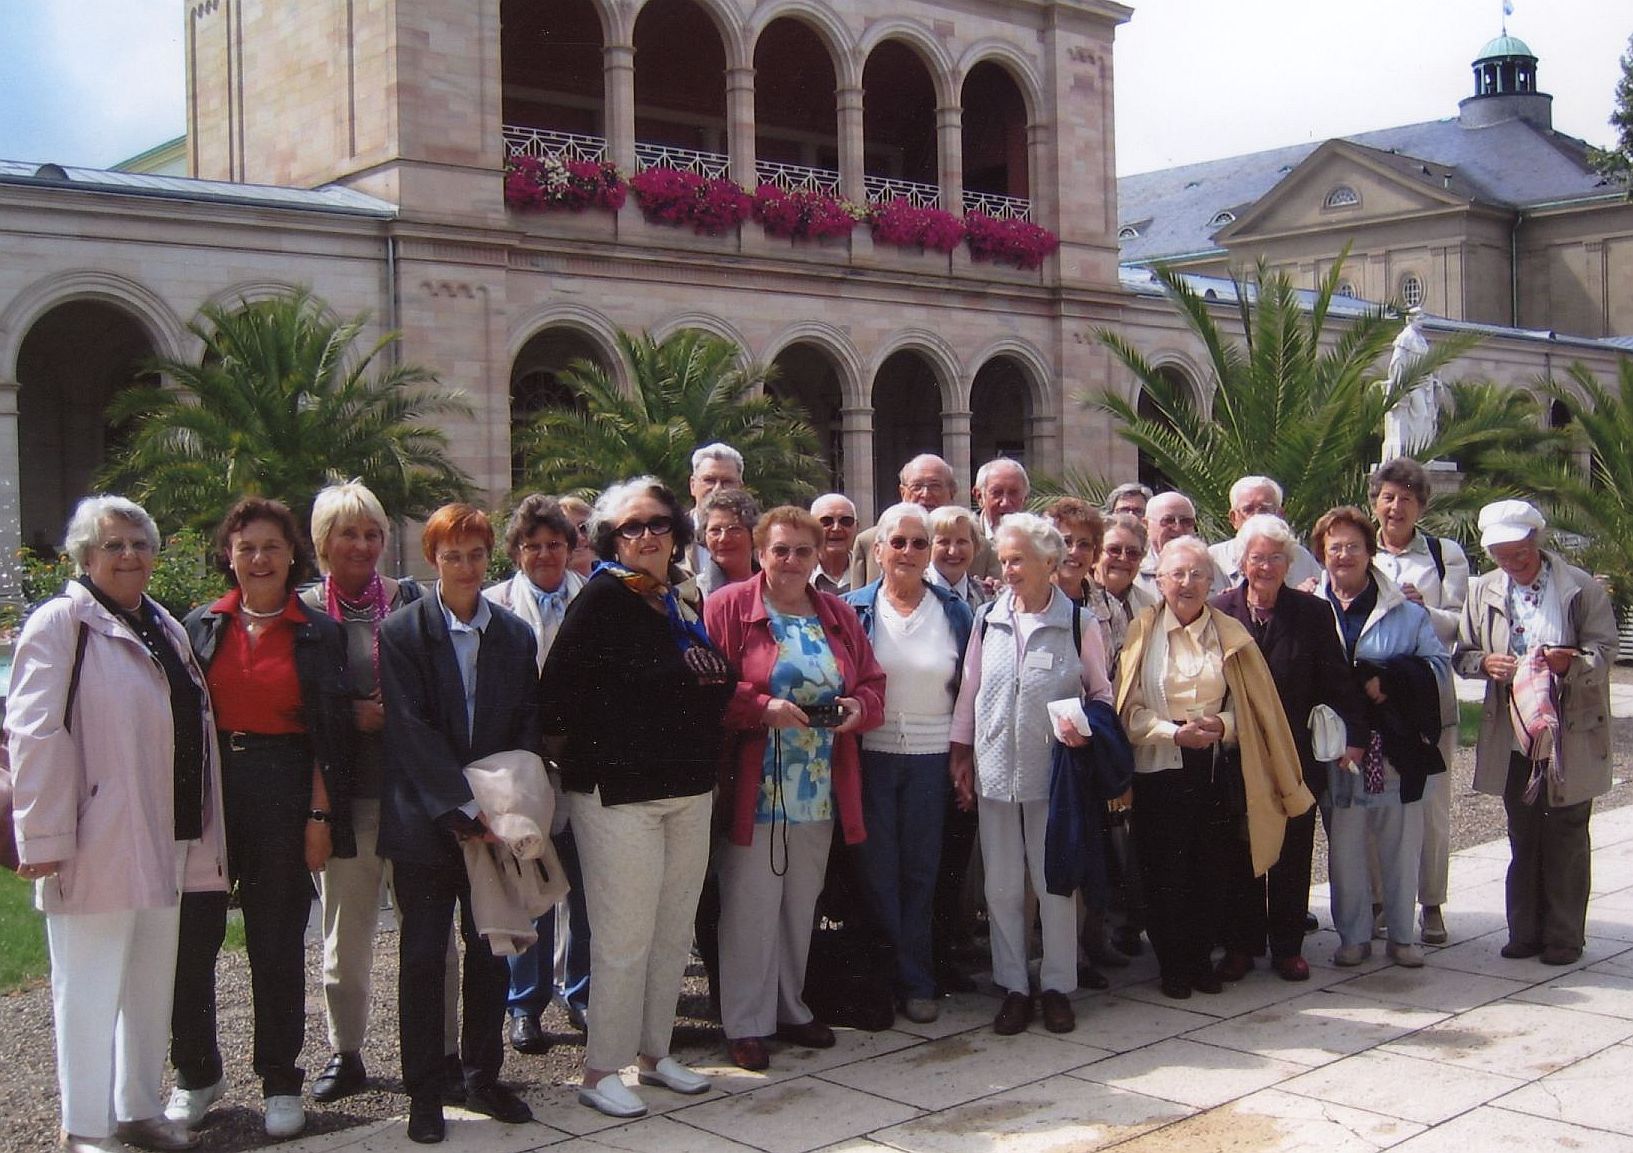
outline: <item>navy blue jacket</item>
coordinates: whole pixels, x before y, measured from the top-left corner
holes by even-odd
[[[1053,740],[1049,801],[1045,832],[1044,865],[1046,888],[1049,894],[1067,896],[1082,888],[1086,905],[1104,904],[1106,881],[1104,834],[1105,803],[1125,793],[1133,781],[1134,764],[1132,747],[1113,707],[1105,702],[1087,699],[1082,703],[1092,731],[1089,746],[1075,750]]]

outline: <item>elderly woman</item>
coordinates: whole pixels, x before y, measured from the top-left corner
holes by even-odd
[[[1474,788],[1503,798],[1512,855],[1506,882],[1507,941],[1500,953],[1511,960],[1538,956],[1545,965],[1571,965],[1581,959],[1591,879],[1590,821],[1593,799],[1611,788],[1609,672],[1618,642],[1614,611],[1605,591],[1592,576],[1541,545],[1546,522],[1536,508],[1524,501],[1506,500],[1484,506],[1478,518],[1482,546],[1498,567],[1473,581],[1461,618],[1457,656],[1459,673],[1487,680],[1476,758]],[[1558,730],[1552,759],[1536,765],[1521,749],[1510,714],[1516,676],[1546,682],[1558,696]]]
[[[310,873],[323,870],[331,856],[350,857],[355,853],[350,819],[352,703],[346,687],[346,650],[339,625],[293,593],[308,564],[295,518],[282,502],[247,496],[231,508],[215,534],[218,559],[234,587],[223,597],[188,614],[186,628],[199,663],[205,668],[219,734],[230,870],[237,885],[252,981],[254,1023],[253,1066],[262,1081],[267,1136],[287,1138],[303,1128],[301,1051],[305,1032],[305,933],[314,892]],[[201,1010],[177,1021],[172,1054],[180,1087],[191,1092],[172,1100],[170,1116],[194,1124],[220,1083],[221,1066],[215,1031],[214,960],[225,935],[225,903],[196,923],[184,915],[181,933],[184,960],[177,967],[176,1001]]]
[[[1344,721],[1348,735],[1347,761],[1359,762],[1368,739],[1364,704],[1335,631],[1332,607],[1316,596],[1286,586],[1296,537],[1280,516],[1259,514],[1247,517],[1238,529],[1235,552],[1244,581],[1214,598],[1211,605],[1248,629],[1264,656],[1298,751],[1301,778],[1321,802],[1328,788],[1326,764],[1316,761],[1308,719],[1315,706],[1326,705]],[[1238,841],[1224,879],[1226,911],[1220,937],[1226,954],[1214,970],[1223,981],[1241,980],[1268,947],[1273,969],[1286,981],[1307,981],[1310,967],[1301,955],[1310,886],[1316,809],[1289,818],[1280,854],[1265,876],[1255,876],[1243,845]]]
[[[540,749],[536,644],[532,632],[519,618],[480,596],[495,538],[485,513],[457,502],[439,508],[425,521],[421,551],[438,576],[432,592],[391,616],[380,630],[381,681],[387,713],[387,753],[379,852],[391,860],[400,915],[398,1009],[403,1082],[410,1099],[407,1135],[416,1143],[439,1143],[446,1135],[442,1107],[452,1072],[446,1064],[445,957],[457,903],[459,932],[464,942],[462,1057],[463,1108],[515,1125],[532,1119],[528,1105],[499,1082],[509,968],[477,932],[462,842],[494,839],[465,775],[465,766],[492,754]]]
[[[879,519],[874,547],[881,578],[848,595],[886,675],[883,723],[862,737],[862,797],[868,835],[858,852],[859,875],[872,919],[895,950],[894,993],[909,1019],[923,1024],[938,1017],[931,926],[943,844],[943,816],[949,804],[948,750],[953,709],[973,618],[969,606],[952,591],[925,579],[933,551],[930,524],[941,510],[928,514],[917,504],[901,503],[888,508]],[[965,840],[959,850],[967,865],[971,840]],[[973,543],[963,550],[965,568],[973,554]],[[961,534],[974,526],[954,521],[954,529]]]
[[[760,513],[753,496],[741,488],[715,489],[702,499],[697,510],[704,543],[709,559],[698,574],[697,586],[704,597],[730,584],[748,580],[756,570],[752,536]]]
[[[924,571],[924,579],[948,590],[973,611],[990,598],[982,581],[970,575],[970,569],[979,545],[980,531],[975,513],[959,505],[944,505],[926,514],[931,540],[930,564]],[[877,536],[874,549],[877,555]]]
[[[332,1056],[312,1087],[313,1099],[327,1104],[365,1089],[368,1075],[361,1056],[370,1007],[374,945],[378,930],[381,882],[389,877],[389,865],[377,852],[383,760],[384,709],[379,690],[378,635],[388,613],[421,597],[421,587],[411,579],[398,580],[380,575],[378,565],[390,538],[390,521],[376,496],[358,480],[326,487],[315,496],[312,513],[312,541],[322,579],[300,592],[306,607],[323,612],[340,625],[347,650],[346,686],[352,709],[352,765],[351,819],[356,856],[332,859],[319,875],[324,937],[324,999]],[[448,999],[449,1018],[457,1024],[457,1000]],[[457,975],[457,954],[450,951],[449,961]],[[448,1058],[458,1065],[457,1051]]]
[[[579,533],[556,498],[534,493],[523,499],[512,513],[505,536],[505,549],[517,571],[511,578],[483,591],[488,600],[518,615],[533,631],[538,647],[537,664],[541,669],[560,629],[567,607],[583,588],[586,580],[569,567]],[[529,1054],[544,1053],[549,1047],[538,1020],[551,998],[554,986],[554,943],[559,936],[565,945],[566,973],[559,994],[570,1015],[582,1022],[589,997],[589,928],[576,846],[569,825],[551,837],[569,883],[567,924],[559,924],[557,909],[537,919],[538,943],[510,958],[509,1042],[516,1051]]]
[[[1141,613],[1131,626],[1121,660],[1117,707],[1135,749],[1134,810],[1140,818],[1140,865],[1163,994],[1176,1000],[1223,989],[1209,959],[1217,932],[1224,864],[1235,842],[1246,837],[1253,875],[1263,875],[1280,855],[1286,820],[1307,812],[1314,798],[1300,779],[1298,753],[1263,656],[1245,627],[1205,603],[1214,570],[1205,542],[1191,535],[1170,540],[1158,556],[1157,578],[1164,602]]]
[[[1316,592],[1331,602],[1337,614],[1337,628],[1356,681],[1369,701],[1365,724],[1370,737],[1359,764],[1349,759],[1329,767],[1329,863],[1334,923],[1342,941],[1333,961],[1340,966],[1356,966],[1370,956],[1374,922],[1368,873],[1368,837],[1375,841],[1379,860],[1388,956],[1403,967],[1421,967],[1424,959],[1415,942],[1414,916],[1423,833],[1422,798],[1427,777],[1446,768],[1437,746],[1446,717],[1449,671],[1448,655],[1425,608],[1407,599],[1393,582],[1375,568],[1376,533],[1364,511],[1346,505],[1323,514],[1312,532],[1312,548],[1326,568]]]
[[[1468,589],[1470,570],[1468,561],[1458,542],[1426,533],[1417,525],[1432,495],[1427,470],[1414,459],[1399,457],[1382,465],[1368,478],[1368,495],[1378,528],[1378,549],[1373,565],[1396,584],[1405,598],[1427,608],[1438,638],[1449,649],[1456,645],[1459,620]],[[1422,939],[1426,944],[1444,944],[1448,939],[1442,908],[1447,895],[1450,845],[1451,791],[1448,773],[1429,778],[1422,803],[1424,832],[1418,884]],[[1455,726],[1446,726],[1440,749],[1448,764],[1456,751],[1457,733]],[[1374,875],[1374,894],[1379,893],[1378,878]]]
[[[836,814],[846,844],[861,842],[865,833],[857,734],[880,723],[885,678],[856,617],[840,600],[809,585],[823,533],[814,516],[794,506],[780,506],[760,517],[754,533],[760,573],[709,598],[704,615],[709,634],[736,673],[736,686],[723,722],[738,735],[734,755],[722,770],[722,801],[730,806],[728,840],[720,858],[721,910],[719,938],[722,1023],[732,1061],[743,1069],[764,1070],[770,1063],[764,1040],[771,1036],[805,1047],[831,1048],[835,1034],[806,1007],[802,993],[818,895],[823,887]]]
[[[134,1146],[165,1150],[193,1148],[198,1137],[162,1114],[162,1081],[178,944],[178,891],[226,906],[224,825],[214,723],[206,683],[180,625],[146,593],[160,539],[153,520],[140,506],[116,496],[91,496],[77,504],[62,549],[72,558],[79,576],[29,617],[17,642],[6,712],[19,876],[36,881],[35,904],[46,914],[64,1150],[78,1153]]]
[[[1092,573],[1093,583],[1106,594],[1108,607],[1118,607],[1126,623],[1118,630],[1113,616],[1113,639],[1120,649],[1126,637],[1127,626],[1146,609],[1154,606],[1158,600],[1136,581],[1148,547],[1148,531],[1142,518],[1128,513],[1114,513],[1104,519],[1099,556]]]
[[[576,530],[576,542],[568,566],[569,570],[586,579],[590,576],[597,559],[591,546],[587,528],[592,512],[591,506],[577,496],[563,495],[558,498],[560,509]]]
[[[1109,703],[1112,693],[1105,667],[1101,629],[1054,586],[1054,575],[1065,550],[1061,534],[1041,516],[1014,512],[999,522],[994,542],[1005,588],[984,611],[970,639],[951,731],[951,777],[962,806],[977,807],[991,939],[993,980],[1006,994],[994,1021],[994,1031],[1004,1035],[1022,1032],[1034,1014],[1027,964],[1026,878],[1037,895],[1042,933],[1041,1003],[1044,1025],[1054,1033],[1075,1029],[1075,1015],[1067,996],[1077,988],[1076,899],[1047,892],[1043,868],[1053,736],[1073,747],[1087,741],[1068,725],[1063,731],[1050,720],[1047,704],[1086,695]]]
[[[579,1100],[614,1117],[640,1116],[646,1105],[620,1080],[618,1071],[635,1060],[641,1081],[684,1093],[704,1093],[710,1082],[669,1056],[674,1012],[693,934],[693,919],[709,853],[712,798],[722,743],[722,717],[736,687],[727,664],[674,586],[688,575],[677,563],[691,541],[692,524],[669,489],[651,476],[612,485],[598,499],[591,525],[592,542],[602,562],[573,605],[543,669],[544,727],[560,765],[584,873],[592,932],[589,1028]]]

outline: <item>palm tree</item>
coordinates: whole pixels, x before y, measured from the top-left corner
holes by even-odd
[[[648,335],[618,334],[619,349],[631,369],[631,389],[626,393],[602,366],[586,359],[573,362],[560,377],[583,408],[551,407],[540,412],[516,431],[514,444],[525,465],[516,491],[576,492],[591,497],[611,481],[648,473],[683,493],[691,473],[691,454],[697,447],[720,440],[743,454],[745,482],[765,504],[810,501],[826,473],[815,434],[798,411],[764,390],[775,369],[741,365],[736,344],[697,330],[684,330],[659,343]]]
[[[1304,300],[1287,275],[1261,263],[1249,277],[1233,273],[1241,340],[1231,340],[1215,317],[1214,307],[1179,273],[1160,267],[1154,273],[1183,321],[1206,349],[1212,386],[1211,411],[1118,333],[1102,329],[1097,336],[1135,376],[1155,415],[1142,416],[1133,402],[1108,389],[1085,400],[1119,421],[1119,432],[1196,503],[1203,533],[1228,535],[1229,487],[1236,478],[1254,473],[1275,477],[1286,489],[1286,517],[1294,527],[1305,532],[1327,508],[1364,499],[1366,472],[1379,453],[1384,412],[1410,389],[1473,346],[1472,336],[1443,338],[1391,391],[1376,387],[1380,363],[1400,326],[1397,316],[1377,308],[1329,333],[1328,313],[1341,276],[1342,258],[1323,277],[1311,298]],[[1456,428],[1448,421],[1426,455],[1434,456]]]
[[[416,365],[385,365],[382,355],[399,336],[389,332],[360,354],[354,348],[368,317],[336,321],[309,291],[300,290],[262,300],[206,306],[188,327],[205,345],[198,363],[159,358],[143,367],[169,378],[169,386],[131,388],[117,395],[106,413],[121,439],[98,481],[141,500],[162,524],[209,527],[240,494],[261,494],[286,501],[304,524],[315,493],[325,484],[358,476],[369,485],[392,516],[421,517],[441,503],[469,495],[472,481],[447,455],[447,437],[432,418],[472,413],[461,391],[438,388],[434,373]]]

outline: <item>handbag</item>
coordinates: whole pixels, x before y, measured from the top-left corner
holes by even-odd
[[[1347,728],[1342,718],[1331,708],[1324,704],[1317,704],[1311,710],[1308,719],[1313,757],[1316,761],[1324,763],[1334,762],[1341,758],[1347,745]]]

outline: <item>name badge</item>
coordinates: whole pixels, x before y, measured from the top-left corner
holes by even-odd
[[[1031,669],[1047,670],[1052,669],[1055,659],[1053,654],[1041,651],[1034,651],[1026,654],[1024,661],[1024,668]]]

